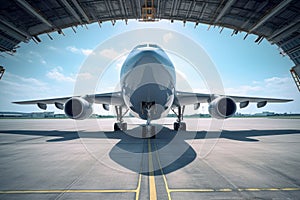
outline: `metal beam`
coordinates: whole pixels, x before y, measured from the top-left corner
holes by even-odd
[[[274,41],[278,41],[278,38],[284,38],[288,36],[293,33],[293,32],[298,31],[300,30],[300,23],[290,28],[278,35],[271,40]]]
[[[237,0],[229,0],[224,7],[215,20],[214,23],[215,24],[223,17],[235,2]]]
[[[8,35],[20,41],[25,41],[27,38],[24,36],[15,31],[8,27],[0,23],[0,29],[6,33]]]
[[[171,6],[170,17],[172,17],[175,9],[176,9],[177,3],[178,0],[173,0]]]
[[[299,16],[296,20],[289,24],[276,31],[273,33],[272,34],[272,35],[268,37],[268,40],[271,40],[280,34],[292,27],[296,24],[300,22],[300,18]]]
[[[5,40],[5,41],[10,43],[14,45],[18,44],[18,42],[12,40],[6,37],[1,34],[0,37],[0,39]]]
[[[23,6],[23,9],[24,7],[26,11],[33,15],[37,18],[42,22],[48,26],[52,28],[54,28],[54,26],[50,23],[52,22],[50,22],[38,13],[35,10],[27,1],[23,0],[16,0],[17,2]]]
[[[2,46],[1,44],[0,46],[0,50],[3,51],[7,51],[8,52],[13,50],[7,49],[7,48]]]
[[[275,15],[283,8],[293,0],[285,0],[283,1],[278,5],[270,12],[263,17],[256,25],[249,30],[249,32],[253,32],[254,30],[258,28],[262,25],[268,20]]]
[[[279,44],[280,47],[283,47],[288,44],[299,39],[300,39],[300,35],[297,36],[292,38]]]
[[[125,2],[122,0],[123,5],[126,17],[127,21],[128,19],[128,14],[129,16],[128,11],[128,7],[126,3],[126,0]]]
[[[123,0],[119,0],[122,12],[124,14],[124,18],[126,18],[127,20],[128,17],[125,6],[124,7],[124,3]]]
[[[241,27],[242,31],[249,23],[257,14],[258,13],[266,7],[269,2],[270,1],[265,1],[262,3],[260,3],[259,7],[252,13],[250,17],[248,17],[248,20],[244,23],[243,24]]]
[[[61,0],[61,2],[65,5],[68,10],[68,12],[69,10],[71,14],[82,24],[82,21],[80,17],[76,12],[66,0]]]
[[[299,50],[300,50],[300,45],[299,45],[297,46],[296,46],[293,48],[289,50],[285,51],[284,52],[289,55],[294,53]]]
[[[86,22],[90,23],[90,20],[86,14],[78,3],[77,0],[71,0],[72,2],[80,13],[84,18],[86,21]]]
[[[188,9],[186,13],[185,19],[186,19],[190,16],[189,15],[192,5],[195,1],[195,0],[193,2],[191,1],[189,5]]]
[[[156,0],[158,1],[157,4],[156,16],[158,16],[156,18],[160,19],[160,2],[161,4],[160,0]]]
[[[199,11],[198,20],[202,18],[203,18],[204,14],[205,11],[208,5],[208,3],[204,2],[203,1],[204,6],[203,4],[202,8],[200,13]]]
[[[14,25],[1,18],[0,17],[0,22],[7,26],[11,29],[28,38],[32,37],[30,36],[29,33],[26,32],[21,30]]]
[[[109,3],[106,1],[108,0],[104,0],[105,6],[108,11],[109,17],[110,15],[112,21],[114,17],[112,13],[111,14],[111,9]],[[113,25],[114,25],[114,24],[113,23]]]

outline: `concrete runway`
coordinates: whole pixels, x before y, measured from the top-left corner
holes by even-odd
[[[140,128],[136,125],[141,121],[127,118],[129,131],[125,133],[120,131],[116,132],[112,131],[114,119],[91,119],[77,122],[65,119],[55,120],[24,120],[20,119],[0,120],[0,199],[173,199],[300,199],[300,119],[233,119],[225,120],[224,124],[210,119],[186,119],[188,131],[172,132],[172,124],[175,119],[167,119],[157,122],[158,133],[156,139],[139,139]],[[160,124],[166,124],[163,128]]]

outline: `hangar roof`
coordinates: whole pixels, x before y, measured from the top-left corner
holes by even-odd
[[[280,47],[282,54],[286,54],[293,60],[295,64],[300,64],[300,0],[51,0],[47,1],[35,0],[2,0],[0,6],[0,51],[5,52],[14,52],[20,42],[26,42],[31,39],[36,42],[40,42],[38,35],[45,33],[56,32],[63,34],[62,29],[96,22],[101,23],[106,21],[110,21],[114,24],[116,20],[138,19],[142,21],[154,21],[162,19],[175,20],[188,21],[193,22],[197,25],[201,23],[233,29],[233,35],[244,31],[245,38],[250,34],[254,34],[258,36],[255,42],[259,43],[265,38],[270,42],[276,44]]]

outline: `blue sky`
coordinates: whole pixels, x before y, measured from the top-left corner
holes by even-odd
[[[215,65],[222,80],[227,95],[243,95],[282,98],[294,98],[295,102],[284,104],[271,104],[262,109],[258,109],[253,105],[237,112],[252,113],[266,111],[300,113],[300,96],[288,70],[295,65],[288,57],[282,57],[276,45],[271,45],[265,40],[259,45],[253,42],[257,37],[251,35],[243,41],[244,33],[231,36],[232,30],[226,29],[219,33],[220,29],[211,27],[209,31],[207,25],[200,25],[195,28],[193,23],[187,23],[184,27],[182,22],[171,23],[167,20],[153,23],[145,23],[132,20],[126,26],[124,21],[118,21],[114,27],[110,22],[103,23],[100,29],[97,23],[83,27],[78,27],[75,34],[71,28],[64,29],[65,36],[55,33],[51,33],[53,40],[49,39],[47,35],[40,36],[42,42],[36,45],[32,40],[28,43],[22,43],[14,56],[3,54],[4,57],[0,57],[0,65],[5,66],[6,72],[0,82],[0,111],[22,111],[26,112],[41,111],[35,106],[23,106],[11,104],[12,101],[68,96],[73,94],[75,81],[82,66],[97,46],[111,38],[125,32],[138,29],[156,27],[180,33],[191,39],[200,45],[209,56]],[[107,91],[115,86],[119,76],[118,72],[120,63],[124,59],[124,55],[119,58],[120,62],[111,64],[117,66],[106,70],[103,76],[108,77],[101,80],[99,91]],[[187,71],[178,67],[179,74],[187,78],[194,91],[202,91],[203,81],[191,76],[193,70]],[[125,53],[127,52],[114,52],[113,46],[102,53],[109,58],[111,54]],[[58,112],[52,105],[48,110]],[[89,78],[89,74],[83,72],[82,76]],[[95,112],[106,112],[97,108]]]

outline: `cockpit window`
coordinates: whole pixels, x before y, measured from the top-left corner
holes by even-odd
[[[159,48],[159,46],[155,44],[149,44],[149,47],[155,48]]]
[[[139,44],[141,45],[137,45],[135,48],[135,49],[146,48],[148,47],[153,48],[160,48],[158,45],[154,44]]]
[[[136,45],[135,49],[147,47],[147,44],[142,44],[137,46]]]

